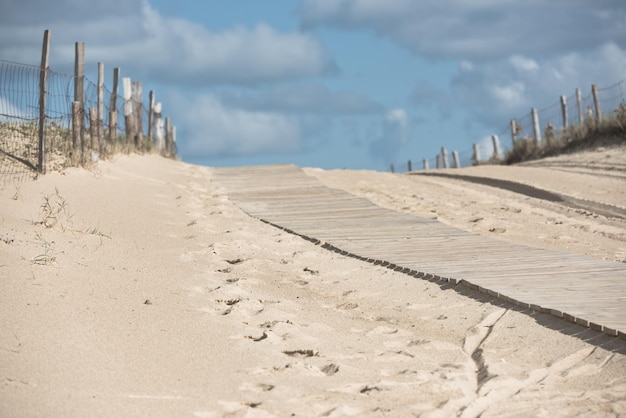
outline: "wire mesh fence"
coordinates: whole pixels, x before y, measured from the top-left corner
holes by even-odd
[[[101,79],[96,83],[82,76],[58,73],[46,68],[0,60],[0,183],[16,183],[34,177],[49,170],[54,171],[70,166],[85,165],[118,152],[151,151],[156,145],[161,153],[170,156],[176,156],[175,130],[167,117],[164,127],[160,112],[154,112],[153,103],[144,103],[141,93],[141,83],[123,80],[133,92],[125,98],[123,94],[110,90]],[[82,96],[77,100],[77,86],[81,86],[82,79]],[[158,128],[155,136],[150,135],[154,127]],[[117,68],[114,77],[120,74]]]
[[[459,167],[471,165],[487,161],[500,161],[516,147],[530,143],[540,145],[549,145],[550,141],[559,141],[566,144],[576,134],[576,130],[598,127],[601,122],[609,126],[609,130],[613,123],[622,133],[626,133],[626,79],[607,87],[597,88],[596,99],[593,93],[594,85],[588,94],[584,95],[577,89],[576,93],[538,110],[532,110],[526,114],[512,120],[488,141],[474,144],[473,148],[458,152]],[[452,154],[442,146],[441,154],[415,162],[409,161],[391,166],[392,171],[403,172],[422,169],[443,168],[453,168],[457,166],[450,157],[445,158],[445,153]],[[536,118],[532,117],[535,112]]]
[[[38,150],[39,90],[38,86],[40,73],[39,67],[0,61],[0,175],[3,180],[21,180],[33,174],[37,170]]]

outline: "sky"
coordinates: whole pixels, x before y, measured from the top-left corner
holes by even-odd
[[[178,151],[183,161],[210,166],[229,166],[288,163],[306,167],[388,170],[391,164],[421,166],[422,159],[433,159],[442,147],[459,152],[463,159],[469,159],[474,142],[486,147],[492,135],[505,131],[511,119],[558,101],[561,95],[571,95],[579,86],[586,95],[592,83],[607,87],[626,78],[626,2],[622,0],[217,0],[192,1],[156,0],[110,0],[104,3],[81,0],[0,0],[0,60],[39,65],[43,30],[51,29],[50,69],[73,74],[74,42],[86,42],[86,76],[95,82],[98,62],[104,62],[107,87],[112,85],[112,69],[119,66],[122,76],[141,81],[145,97],[151,89],[176,127]]]

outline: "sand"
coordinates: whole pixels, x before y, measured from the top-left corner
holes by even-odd
[[[132,155],[101,162],[92,170],[70,169],[16,185],[5,185],[0,191],[0,394],[0,416],[151,416],[233,417],[454,416],[616,416],[626,414],[626,341],[546,315],[522,310],[479,293],[425,281],[333,253],[253,219],[235,207],[212,177],[213,169],[149,156]],[[432,218],[467,230],[515,242],[621,261],[626,259],[625,221],[538,200],[512,192],[453,179],[362,171],[305,169],[323,183],[367,197],[379,205]],[[626,150],[622,148],[594,151],[516,167],[484,166],[460,170],[465,174],[513,179],[581,199],[625,209]]]

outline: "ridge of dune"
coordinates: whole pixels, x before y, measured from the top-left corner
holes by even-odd
[[[437,220],[464,230],[533,247],[562,250],[612,261],[626,262],[626,220],[599,215],[590,210],[572,207],[527,196],[498,188],[457,179],[434,176],[422,176],[419,171],[407,175],[357,170],[324,170],[305,168],[306,173],[317,178],[325,185],[341,189],[366,198],[383,207]],[[594,201],[601,206],[614,207],[623,213],[626,208],[626,146],[622,145],[557,156],[513,166],[484,165],[460,169],[430,170],[426,173],[460,174],[515,182],[578,199],[583,205],[586,200],[592,210]]]

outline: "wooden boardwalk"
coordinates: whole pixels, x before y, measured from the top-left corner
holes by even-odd
[[[214,178],[218,185],[224,188],[230,199],[249,215],[300,236],[326,248],[418,277],[448,281],[454,284],[463,284],[520,306],[551,314],[626,339],[626,264],[599,260],[566,252],[540,249],[514,244],[463,231],[438,222],[382,208],[367,200],[340,190],[328,188],[293,165],[278,165],[215,169]]]

